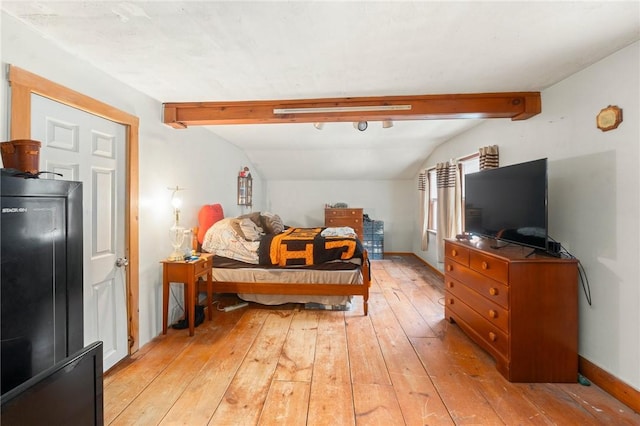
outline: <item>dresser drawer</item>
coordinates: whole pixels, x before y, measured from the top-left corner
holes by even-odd
[[[338,217],[336,218],[329,218],[325,219],[325,226],[331,227],[346,226],[350,226],[352,227],[357,226],[362,227],[362,218],[352,218]]]
[[[448,276],[445,280],[445,288],[446,292],[451,294],[459,299],[464,300],[466,304],[491,323],[498,327],[506,334],[508,334],[508,310],[491,301],[452,277]]]
[[[457,245],[447,241],[445,241],[445,256],[465,266],[469,266],[469,255],[470,251],[469,248]]]
[[[469,259],[469,264],[470,268],[486,276],[505,284],[508,284],[508,271],[509,269],[508,262],[476,251],[471,251]]]
[[[205,275],[210,272],[210,271],[212,267],[212,256],[206,256],[203,261],[202,259],[197,261],[194,265],[194,273],[196,277],[198,276]]]
[[[363,235],[363,225],[361,221],[357,219],[357,221],[352,218],[332,218],[325,221],[325,227],[343,227],[347,226],[352,228],[358,237],[362,239]]]
[[[325,219],[332,218],[336,218],[341,217],[339,218],[349,217],[358,218],[361,222],[363,214],[363,208],[332,208],[330,209],[325,209]]]
[[[451,276],[477,292],[477,293],[507,309],[509,308],[509,287],[497,281],[489,279],[481,274],[471,269],[461,265],[453,261],[449,258],[445,258],[445,281]]]
[[[477,337],[483,341],[479,343],[491,352],[505,359],[509,359],[509,339],[507,334],[506,334],[496,326],[488,321],[454,295],[449,292],[446,296],[446,309],[454,312],[454,320],[456,315],[469,326]]]

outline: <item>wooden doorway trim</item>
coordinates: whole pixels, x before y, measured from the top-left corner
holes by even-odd
[[[126,270],[127,294],[127,314],[129,349],[129,354],[135,353],[139,348],[139,248],[138,202],[139,194],[138,144],[139,118],[87,96],[55,83],[20,68],[10,65],[8,78],[11,89],[10,139],[30,139],[31,127],[31,95],[36,94],[125,126],[126,130],[126,144],[125,219],[125,255],[130,262]]]

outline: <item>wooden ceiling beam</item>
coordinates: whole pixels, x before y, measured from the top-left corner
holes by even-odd
[[[401,120],[464,119],[509,118],[513,120],[525,120],[541,112],[540,92],[509,92],[503,93],[460,94],[374,97],[309,99],[223,102],[180,102],[163,104],[163,122],[171,127],[183,129],[189,126],[235,124],[296,123]]]

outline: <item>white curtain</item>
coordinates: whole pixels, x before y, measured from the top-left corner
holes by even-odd
[[[418,189],[420,192],[420,216],[421,242],[421,250],[425,252],[428,248],[428,234],[429,214],[430,192],[428,181],[428,171],[425,170],[419,174]]]
[[[438,197],[437,228],[437,232],[436,237],[438,245],[438,262],[444,262],[444,240],[448,238],[453,238],[462,232],[461,228],[462,224],[461,179],[460,170],[456,160],[451,160],[446,163],[437,163],[436,168]]]

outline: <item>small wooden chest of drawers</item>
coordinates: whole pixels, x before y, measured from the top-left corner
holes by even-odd
[[[520,246],[510,246],[499,249],[491,248],[491,240],[485,240],[475,243],[446,240],[445,245],[445,317],[451,321],[455,321],[466,334],[495,358],[497,369],[511,382],[575,382],[578,372],[577,335],[577,290],[578,272],[576,259],[560,259],[536,254],[531,256],[532,249]]]
[[[325,227],[339,227],[348,226],[353,228],[359,238],[362,239],[363,235],[363,208],[325,208]]]

